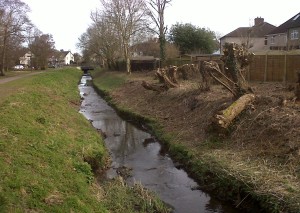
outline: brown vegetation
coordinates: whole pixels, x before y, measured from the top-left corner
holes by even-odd
[[[144,116],[156,119],[163,127],[163,131],[176,136],[174,143],[187,147],[197,159],[212,161],[222,166],[222,171],[234,179],[238,179],[251,187],[256,194],[262,196],[269,195],[281,204],[280,210],[292,209],[291,212],[297,212],[300,208],[300,171],[300,103],[296,101],[294,90],[288,90],[289,86],[279,83],[249,83],[256,97],[252,104],[246,104],[245,110],[236,118],[227,130],[221,134],[212,128],[213,119],[217,112],[225,109],[233,103],[232,95],[220,85],[212,84],[210,90],[206,91],[201,89],[200,73],[198,73],[199,78],[187,81],[181,81],[180,86],[160,93],[143,89],[141,82],[147,82],[151,84],[158,84],[153,71],[148,73],[133,73],[130,77],[130,81],[118,89],[112,92],[113,101],[117,104]]]

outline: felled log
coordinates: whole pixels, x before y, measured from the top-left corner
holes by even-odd
[[[255,95],[253,94],[246,94],[242,96],[234,102],[227,108],[221,111],[215,115],[213,122],[217,128],[221,129],[225,129],[228,128],[233,121],[247,106],[248,105],[254,101],[255,97]]]
[[[141,85],[145,88],[145,89],[154,91],[158,92],[162,92],[166,90],[163,86],[158,85],[154,84],[150,84],[144,81],[143,80]]]

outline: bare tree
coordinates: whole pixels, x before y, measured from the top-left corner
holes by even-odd
[[[29,46],[30,51],[31,51],[34,56],[32,60],[33,65],[38,68],[45,69],[48,63],[48,59],[50,58],[51,54],[53,54],[55,49],[55,43],[51,34],[42,34],[40,35],[36,35],[33,41]]]
[[[171,4],[169,3],[173,0],[148,0],[149,10],[150,11],[149,14],[151,18],[155,24],[157,29],[153,31],[159,36],[160,48],[160,56],[161,64],[163,65],[165,61],[166,57],[166,40],[165,36],[167,29],[166,25],[165,27],[164,15],[165,9],[167,4]]]
[[[158,41],[157,43],[157,39],[151,38],[146,41],[138,43],[137,43],[133,46],[132,47],[133,50],[137,52],[142,53],[142,55],[147,55],[157,57],[157,58],[160,57],[160,46]],[[179,56],[179,49],[174,44],[167,42],[166,43],[166,49],[165,47],[166,52],[166,56],[170,58],[175,58]]]
[[[118,36],[118,32],[114,29],[116,28],[112,28],[108,20],[101,13],[97,12],[91,14],[91,17],[93,21],[92,29],[89,30],[89,38],[90,38],[89,42],[89,46],[90,50],[103,60],[109,69],[111,69],[115,67],[116,60],[120,57],[121,48],[121,43],[119,38]]]
[[[146,8],[145,4],[143,0],[100,0],[104,8],[103,13],[111,25],[113,27],[117,30],[123,52],[123,55],[126,62],[126,69],[128,74],[132,73],[131,72],[130,59],[131,55],[130,48],[133,37],[145,28],[146,16]]]
[[[6,63],[6,59],[9,41],[13,36],[19,37],[20,39],[24,39],[23,33],[25,33],[27,28],[30,23],[29,18],[28,20],[27,14],[30,10],[28,5],[19,0],[2,0],[0,3],[0,51],[1,49],[0,56],[1,57],[0,64],[0,75],[4,75],[4,71]]]

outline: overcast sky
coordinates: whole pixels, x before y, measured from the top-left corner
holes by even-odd
[[[252,0],[248,1],[238,0],[208,0],[204,1],[198,0],[173,0],[166,10],[165,17],[166,23],[169,27],[177,22],[182,23],[190,23],[199,27],[207,28],[218,33],[222,36],[234,30],[239,27],[244,27],[253,26],[254,18],[261,17],[268,23],[278,26],[300,12],[300,0],[289,0],[285,2],[270,0]],[[31,9],[29,16],[32,21],[43,33],[52,34],[58,50],[62,49],[66,50],[70,50],[74,53],[80,51],[75,47],[80,35],[85,32],[91,22],[90,13],[97,8],[101,8],[100,0],[22,0],[27,3]]]

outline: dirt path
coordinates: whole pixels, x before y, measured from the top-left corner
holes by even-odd
[[[0,84],[2,84],[15,80],[26,77],[42,73],[43,72],[35,72],[31,73],[22,75],[18,75],[18,76],[11,77],[0,79]]]

